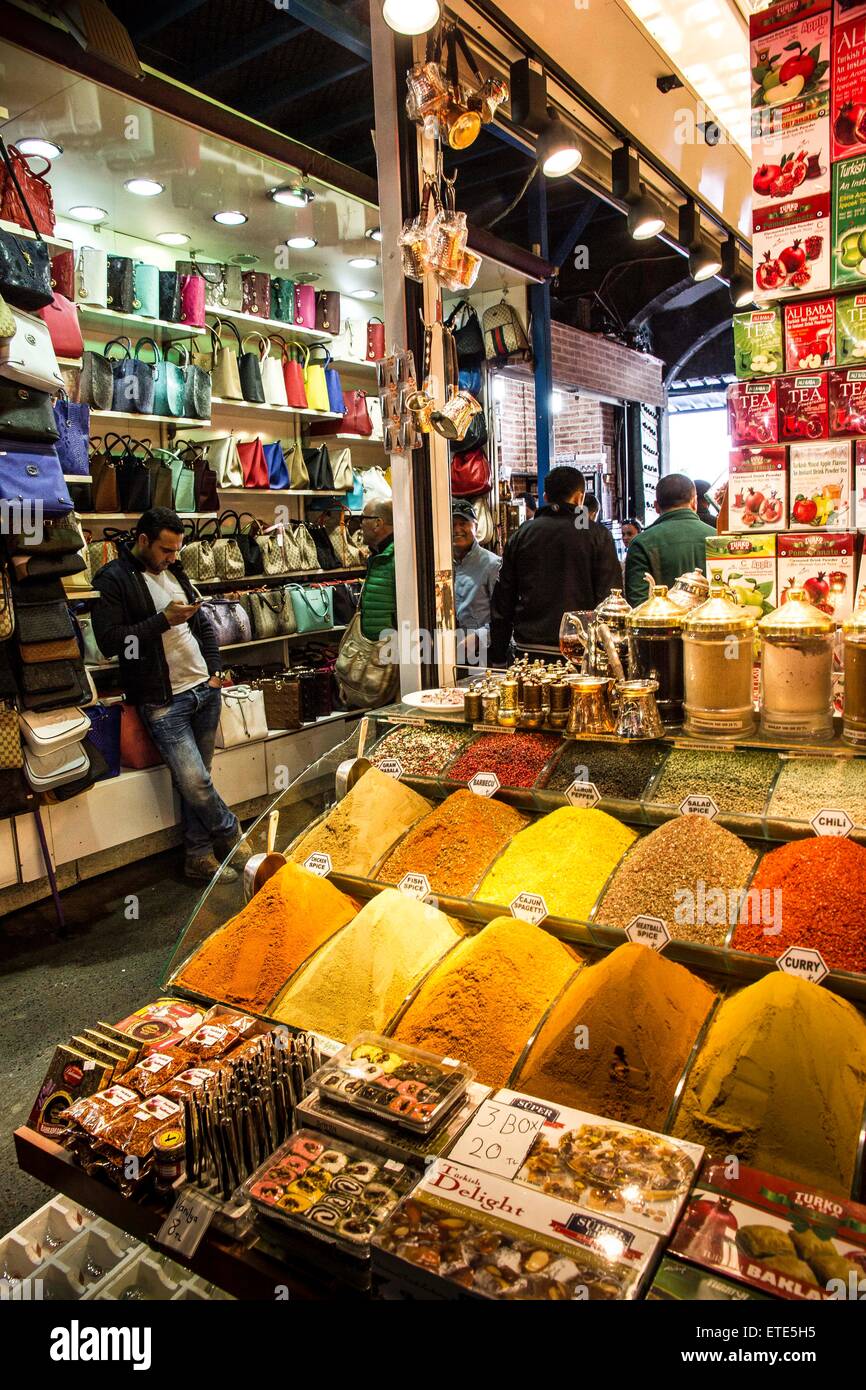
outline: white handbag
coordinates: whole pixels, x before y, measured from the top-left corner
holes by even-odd
[[[351,449],[345,446],[331,452],[330,458],[335,493],[348,493],[353,490],[354,480]]]
[[[266,401],[269,405],[288,407],[288,400],[282,364],[282,356],[272,356],[270,340],[260,338],[265,348],[260,360],[260,366],[264,393]]]
[[[107,251],[89,246],[83,246],[79,253],[77,268],[77,302],[107,308]]]
[[[388,501],[392,499],[392,490],[382,469],[376,466],[363,469],[359,474],[362,486],[365,506],[371,502]]]
[[[19,724],[25,744],[36,754],[41,756],[82,740],[91,729],[91,720],[80,708],[71,706],[43,712],[26,711],[19,714]]]
[[[85,776],[90,766],[88,755],[80,742],[75,742],[42,754],[36,754],[28,746],[24,751],[24,775],[34,791],[45,792],[64,785]]]
[[[11,309],[17,325],[13,338],[0,341],[0,376],[38,390],[55,393],[65,385],[57,360],[47,324],[41,319],[15,309]]]
[[[220,719],[216,737],[216,747],[224,749],[239,746],[266,738],[268,733],[263,692],[246,685],[223,688]]]
[[[347,318],[342,321],[340,332],[334,336],[329,344],[329,349],[334,360],[339,361],[362,362],[366,361],[366,324],[364,320]]]
[[[110,658],[105,655],[98,646],[93,630],[92,618],[90,614],[79,615],[77,620],[81,631],[84,645],[84,660],[86,665],[99,666],[104,666],[108,664],[118,664],[119,660],[117,656]]]
[[[368,396],[367,401],[368,410],[373,426],[372,432],[369,438],[376,441],[384,442],[383,418],[381,406],[378,396]]]
[[[216,475],[218,487],[240,487],[244,486],[243,470],[234,434],[195,441],[205,447],[206,458]]]

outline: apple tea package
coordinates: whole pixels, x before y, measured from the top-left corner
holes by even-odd
[[[813,300],[788,302],[784,306],[785,353],[785,372],[812,370],[835,365],[835,311],[833,299],[829,296]]]
[[[866,365],[866,292],[838,296],[835,301],[836,325],[836,365],[840,367],[851,365]]]
[[[724,583],[741,606],[753,608],[758,619],[777,607],[776,590],[776,535],[758,532],[750,534],[717,534],[706,537],[706,572],[710,583]]]
[[[829,440],[815,443],[792,444],[790,450],[790,530],[847,530],[850,525],[851,447],[849,441]]]
[[[783,370],[782,322],[779,307],[768,307],[764,309],[734,314],[733,321],[735,370],[738,379],[749,379],[775,375]]]
[[[730,530],[734,532],[757,530],[784,530],[787,526],[788,509],[787,498],[787,452],[784,446],[769,446],[763,449],[746,447],[732,450],[730,455],[728,501]]]
[[[834,288],[866,284],[866,149],[862,155],[833,165],[832,284]]]
[[[749,17],[752,94],[752,109],[779,107],[802,98],[812,98],[829,88],[831,18],[829,0],[791,0],[791,2],[773,5]]]

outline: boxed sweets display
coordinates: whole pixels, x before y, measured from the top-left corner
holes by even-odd
[[[866,18],[860,6],[860,13],[853,15],[850,5],[835,15],[832,39],[832,100],[831,117],[832,139],[831,150],[833,162],[866,153],[866,107],[863,103],[863,94],[866,89]]]
[[[371,1032],[358,1034],[311,1078],[311,1086],[317,1086],[328,1101],[365,1112],[384,1122],[402,1125],[425,1135],[438,1127],[450,1110],[463,1098],[467,1086],[474,1078],[474,1070],[451,1059],[443,1059],[430,1052],[402,1044],[395,1046],[392,1040]]]
[[[792,301],[784,305],[785,357],[785,371],[789,373],[835,365],[835,301],[829,297],[806,301]]]
[[[753,215],[753,253],[755,298],[758,303],[783,297],[801,295],[807,291],[821,293],[831,288],[830,219],[830,194],[805,194],[801,187],[794,198],[756,211]]]
[[[833,165],[832,284],[834,288],[850,285],[862,285],[866,277],[866,151],[860,156]]]
[[[779,307],[773,306],[763,309],[733,314],[735,372],[739,379],[749,379],[774,375],[783,370],[783,353],[782,320]]]
[[[778,1297],[794,1300],[857,1299],[866,1289],[866,1207],[739,1164],[737,1177],[729,1177],[726,1163],[707,1161],[669,1246],[670,1252],[727,1278]]]
[[[828,414],[828,373],[814,373],[780,377],[778,384],[778,439],[784,442],[795,442],[808,439],[826,439],[829,433]]]
[[[727,402],[730,438],[733,445],[738,446],[758,444],[763,445],[777,442],[778,437],[777,404],[777,383],[775,379],[763,379],[732,383],[727,387]]]
[[[831,17],[829,0],[783,0],[749,17],[751,74],[752,80],[752,108],[778,107],[802,98],[814,98],[829,86]]]
[[[854,367],[836,369],[828,373],[829,407],[830,436],[850,436],[866,433],[866,369]]]
[[[719,534],[706,537],[706,573],[710,582],[725,582],[734,593],[739,604],[754,606],[759,617],[771,611],[777,606],[776,593],[776,535],[759,533],[750,535],[730,534]]]
[[[839,295],[835,301],[836,323],[836,366],[841,367],[852,365],[866,364],[866,293]]]
[[[720,1277],[668,1256],[663,1256],[646,1296],[649,1301],[769,1301],[772,1296],[725,1278]]]
[[[766,448],[741,447],[730,452],[730,478],[728,500],[730,529],[735,532],[755,530],[784,530],[787,526],[788,511],[787,478],[787,450],[782,446],[770,446]]]
[[[853,608],[855,552],[855,537],[852,533],[832,534],[825,533],[781,535],[777,537],[777,574],[779,599],[783,604],[790,588],[804,588],[811,602],[840,623],[852,614]]]
[[[608,1217],[592,1216],[576,1210],[571,1204],[457,1162],[441,1159],[432,1164],[418,1186],[393,1212],[373,1241],[373,1272],[397,1280],[407,1291],[447,1298],[463,1295],[504,1300],[585,1300],[634,1299],[640,1294],[660,1245],[655,1237]]]
[[[467,1088],[461,1103],[447,1112],[442,1122],[426,1136],[414,1130],[375,1119],[373,1115],[330,1102],[318,1089],[312,1089],[296,1107],[297,1123],[321,1132],[357,1144],[376,1153],[424,1170],[431,1160],[444,1155],[463,1131],[483,1100],[490,1096],[490,1087],[472,1081]]]
[[[846,530],[851,526],[850,509],[851,475],[851,446],[849,441],[829,440],[823,442],[792,444],[790,448],[790,530]]]

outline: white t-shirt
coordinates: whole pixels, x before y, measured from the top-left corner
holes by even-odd
[[[168,665],[172,695],[178,695],[200,684],[209,678],[208,668],[198,643],[187,622],[167,629],[162,636],[164,651]],[[144,571],[144,578],[157,612],[162,612],[173,600],[187,605],[189,600],[178,580],[167,570],[159,574]]]

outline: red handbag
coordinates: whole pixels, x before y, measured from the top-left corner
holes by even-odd
[[[491,484],[491,476],[488,458],[483,449],[475,448],[454,456],[451,461],[451,492],[454,497],[471,497],[488,491]]]
[[[144,769],[159,765],[162,761],[161,755],[154,744],[135,706],[124,703],[121,709],[120,744],[120,760],[122,766],[137,769]]]
[[[294,343],[290,343],[283,355],[283,371],[288,405],[296,409],[308,410],[308,404],[301,362],[293,354],[308,351]]]
[[[184,275],[180,276],[180,301],[181,307],[180,322],[189,325],[203,328],[205,324],[205,278],[199,274]]]
[[[70,300],[75,300],[75,285],[74,252],[70,250],[57,253],[51,260],[51,289]]]
[[[269,473],[266,459],[261,439],[257,437],[253,440],[238,443],[237,449],[241,462],[245,487],[256,488],[269,488]]]
[[[55,292],[51,304],[38,309],[39,315],[47,325],[54,350],[57,357],[81,359],[84,350],[83,339],[79,323],[77,306],[62,294]]]
[[[385,357],[385,326],[382,320],[374,317],[367,322],[367,336],[366,359],[370,361],[380,360]]]
[[[53,234],[55,227],[54,203],[51,187],[45,176],[51,169],[51,161],[45,160],[46,170],[38,175],[31,169],[25,156],[13,145],[7,147],[0,138],[0,150],[3,160],[3,166],[0,170],[0,218],[30,229],[31,223],[15,184],[16,177],[38,230],[45,235]]]
[[[369,437],[373,431],[373,423],[368,409],[366,393],[361,390],[343,390],[345,407],[342,432]]]

